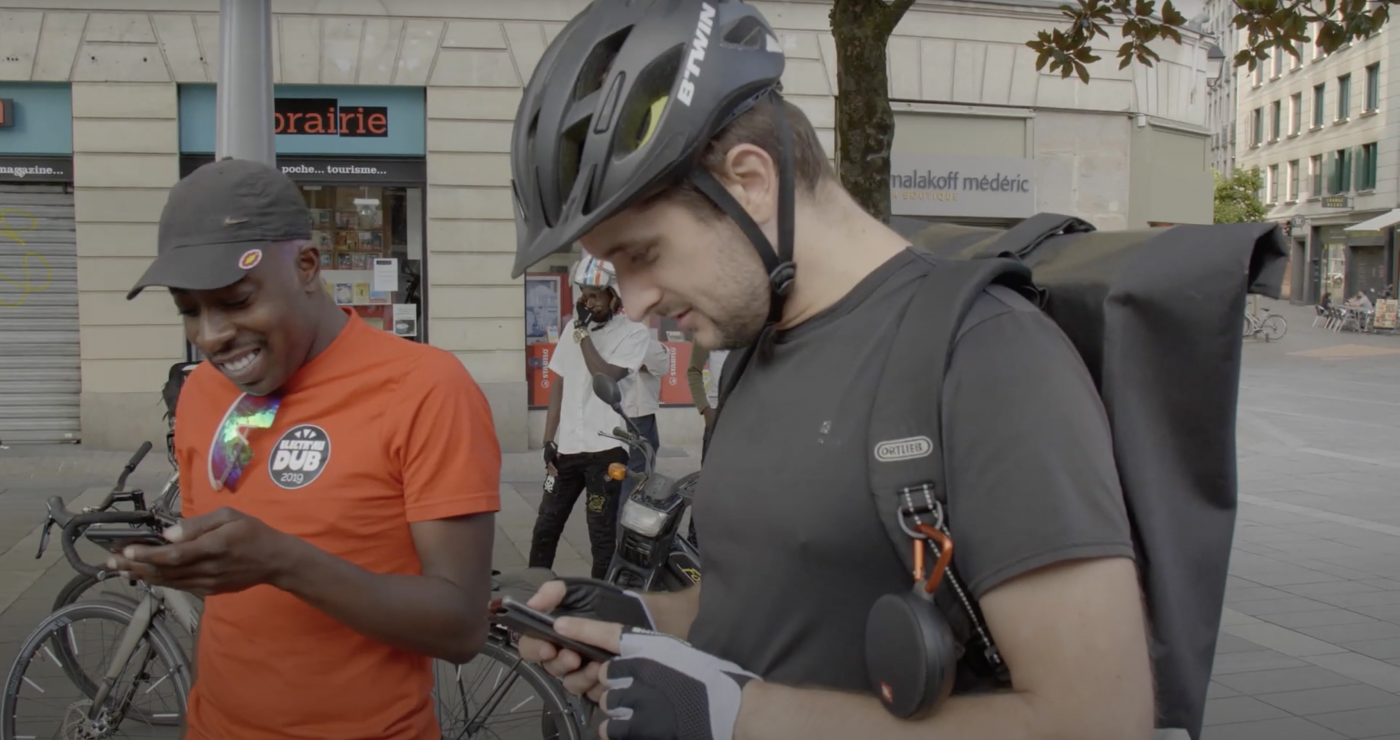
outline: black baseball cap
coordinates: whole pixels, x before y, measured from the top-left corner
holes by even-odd
[[[235,284],[262,260],[264,251],[277,242],[311,239],[312,218],[299,189],[280,169],[260,162],[227,158],[200,167],[172,187],[158,228],[158,256],[128,294],[129,301],[147,287],[156,286],[189,290],[214,290]]]

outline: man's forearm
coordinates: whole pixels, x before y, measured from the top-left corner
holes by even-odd
[[[1115,695],[1092,700],[1082,696],[1072,700],[1051,699],[1020,690],[950,697],[935,711],[912,721],[893,717],[874,696],[813,689],[798,689],[754,680],[746,685],[734,736],[736,740],[786,740],[799,737],[805,740],[846,740],[852,737],[869,737],[884,740],[1103,740],[1151,740],[1153,734],[1150,705],[1139,710]]]
[[[702,412],[709,408],[708,399],[705,390],[703,375],[703,369],[692,366],[687,368],[687,379],[688,385],[695,407]]]
[[[560,419],[562,400],[564,377],[555,373],[551,387],[545,425],[543,442],[547,443],[555,440]]]
[[[746,685],[734,736],[736,740],[788,740],[793,737],[808,740],[846,740],[853,737],[869,737],[884,740],[945,740],[1033,740],[1037,738],[1059,738],[1038,721],[1033,707],[1025,695],[1011,692],[967,697],[951,697],[932,716],[919,720],[901,720],[888,713],[875,697],[824,690],[802,689],[755,681]]]
[[[487,629],[485,604],[471,604],[462,589],[441,577],[373,573],[288,534],[284,566],[272,585],[297,597],[359,633],[395,647],[459,664],[469,662],[476,654],[485,640]]]
[[[600,373],[604,373],[616,381],[621,381],[628,373],[628,369],[607,363],[601,356],[590,337],[586,337],[581,343],[580,347],[590,376]]]
[[[699,604],[700,585],[696,585],[679,592],[672,593],[652,592],[640,594],[651,614],[657,631],[672,635],[681,639],[688,639],[688,632],[698,612]]]

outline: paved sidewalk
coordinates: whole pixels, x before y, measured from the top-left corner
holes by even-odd
[[[1288,336],[1276,343],[1246,342],[1239,412],[1238,442],[1241,501],[1227,602],[1203,740],[1400,740],[1400,458],[1393,453],[1400,434],[1400,337],[1338,334],[1310,328],[1312,310],[1262,301],[1289,320]],[[70,572],[55,555],[35,565],[30,535],[48,495],[72,496],[94,486],[108,487],[128,455],[66,448],[0,450],[0,671],[6,671],[19,642],[41,617]],[[522,566],[543,476],[538,454],[507,455],[495,558],[498,569]],[[564,573],[587,574],[588,542],[581,512],[574,514],[556,565]],[[671,451],[660,460],[664,470],[680,474],[698,467],[698,451]],[[156,489],[167,473],[158,450],[133,480]]]

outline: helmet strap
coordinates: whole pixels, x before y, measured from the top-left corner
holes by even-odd
[[[770,287],[770,310],[766,324],[775,324],[781,319],[785,298],[791,290],[795,278],[794,247],[795,195],[792,135],[781,97],[774,93],[780,142],[779,172],[778,247],[775,251],[770,241],[741,205],[705,167],[697,166],[689,174],[690,181],[735,222],[754,247],[768,272]]]

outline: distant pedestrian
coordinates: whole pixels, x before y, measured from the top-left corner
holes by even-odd
[[[603,578],[610,564],[615,542],[620,484],[606,475],[611,463],[627,464],[630,453],[623,442],[599,434],[625,425],[624,419],[593,393],[592,377],[600,372],[621,383],[645,364],[650,335],[646,325],[629,320],[621,311],[612,264],[586,256],[573,268],[573,282],[582,294],[549,363],[549,371],[554,375],[544,433],[544,462],[554,484],[544,492],[532,536],[528,567],[552,568],[562,533],[579,495],[586,491],[586,511],[592,556],[592,577]]]

